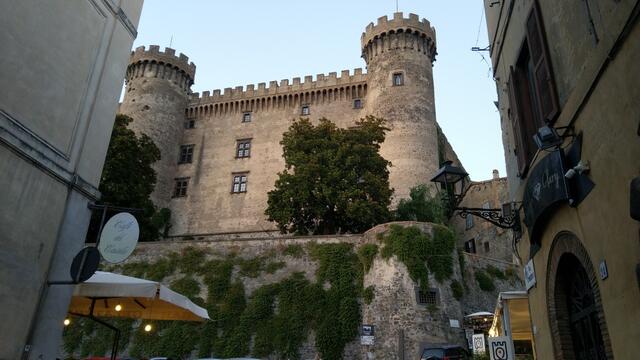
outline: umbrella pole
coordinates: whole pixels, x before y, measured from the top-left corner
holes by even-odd
[[[114,339],[112,347],[111,356],[111,360],[115,360],[117,355],[118,345],[120,334],[120,330],[114,326],[102,320],[97,318],[92,315],[91,315],[87,317],[113,330],[115,334],[114,335]]]

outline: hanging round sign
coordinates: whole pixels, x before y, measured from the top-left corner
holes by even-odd
[[[134,216],[128,213],[123,212],[117,214],[110,218],[104,226],[101,233],[98,248],[102,256],[107,262],[114,263],[119,263],[125,260],[133,251],[136,247],[139,235],[139,228],[138,223]]]

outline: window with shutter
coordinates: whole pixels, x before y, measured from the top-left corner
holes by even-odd
[[[558,114],[559,109],[555,84],[551,69],[551,61],[546,43],[542,25],[539,7],[536,0],[533,5],[532,10],[527,20],[526,25],[527,40],[533,69],[533,78],[535,86],[537,100],[540,113],[544,122],[552,123]]]
[[[509,81],[509,112],[508,112],[511,122],[515,146],[514,150],[516,154],[518,163],[518,170],[519,176],[525,173],[528,165],[527,158],[527,152],[524,146],[522,130],[523,128],[520,123],[520,119],[521,107],[518,101],[519,97],[517,92],[517,88],[515,72],[512,66]]]
[[[518,176],[525,178],[529,166],[538,150],[532,139],[540,127],[555,120],[559,111],[555,86],[550,67],[550,62],[537,3],[535,3],[526,23],[526,31],[527,35],[521,49],[515,65],[510,69],[509,86],[509,116],[513,131],[515,147],[518,163]]]

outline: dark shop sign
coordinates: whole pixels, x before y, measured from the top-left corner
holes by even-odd
[[[569,199],[568,189],[564,175],[563,156],[562,150],[556,150],[539,161],[529,174],[525,188],[523,198],[523,204],[525,215],[524,221],[528,229],[531,244],[539,244],[539,234],[544,226],[544,224],[557,205]]]

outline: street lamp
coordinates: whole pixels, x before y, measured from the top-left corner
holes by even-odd
[[[439,183],[446,192],[447,206],[450,214],[457,210],[460,217],[465,218],[470,215],[479,217],[501,228],[512,229],[519,238],[521,231],[519,213],[520,208],[513,203],[503,204],[502,209],[494,209],[458,207],[465,193],[465,180],[468,175],[464,170],[459,167],[454,166],[451,161],[445,161],[442,166],[431,180],[432,182]],[[456,185],[460,182],[460,186]]]

